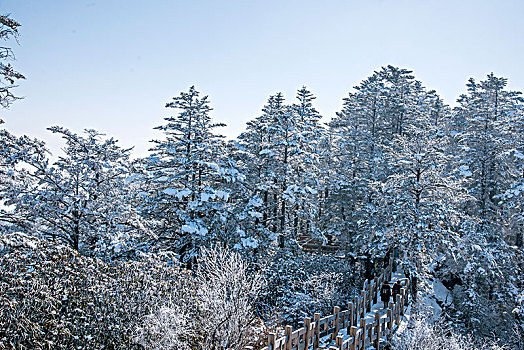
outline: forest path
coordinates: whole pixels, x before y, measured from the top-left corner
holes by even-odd
[[[410,280],[400,271],[394,271],[394,259],[390,258],[389,263],[380,274],[371,280],[366,280],[360,294],[356,296],[348,304],[347,310],[335,305],[333,314],[324,316],[319,313],[315,313],[313,318],[308,317],[304,318],[304,326],[296,330],[291,325],[286,325],[284,334],[268,333],[268,346],[262,350],[303,350],[307,349],[352,350],[362,350],[372,346],[378,350],[385,339],[405,324],[406,314],[409,309],[408,303],[410,299],[409,293],[411,289]],[[391,282],[401,281],[402,287],[395,303],[391,299],[386,309],[380,299],[380,291],[385,281]]]
[[[377,303],[372,304],[370,311],[366,313],[364,319],[366,320],[366,324],[373,324],[375,321],[376,313],[379,313],[381,318],[381,323],[387,320],[387,308],[384,308],[384,305],[380,298],[377,298]],[[336,345],[336,341],[331,339],[330,335],[320,338],[319,349],[339,349]],[[398,280],[402,280],[407,278],[403,272],[398,271],[393,273],[390,280],[388,281],[391,286]],[[343,342],[348,340],[352,337],[347,333],[347,328],[342,328],[338,333],[339,336],[343,336]],[[394,327],[393,332],[397,331],[409,318],[409,314],[405,313],[402,319],[401,317],[402,323],[399,325]],[[375,349],[375,347],[372,343],[366,344],[366,349]],[[385,342],[385,338],[384,336],[380,338],[381,343]],[[357,320],[357,324],[360,324],[360,315]],[[308,349],[314,349],[311,345]],[[389,300],[392,301],[392,296]]]

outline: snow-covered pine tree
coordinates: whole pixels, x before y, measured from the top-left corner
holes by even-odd
[[[511,136],[508,145],[508,150],[501,155],[502,161],[506,164],[507,174],[507,184],[499,198],[501,199],[500,204],[502,209],[504,228],[508,242],[515,245],[520,248],[524,248],[524,131],[524,105],[519,105],[517,110],[510,113],[505,124],[505,128]]]
[[[56,126],[48,130],[61,136],[66,142],[63,155],[50,165],[48,160],[41,156],[25,160],[27,175],[32,178],[31,186],[18,189],[18,193],[13,196],[11,204],[15,206],[14,214],[24,218],[26,224],[31,223],[30,232],[68,245],[89,255],[106,256],[119,253],[132,245],[141,232],[138,214],[128,202],[129,190],[126,181],[129,175],[129,149],[122,149],[113,138],[103,139],[102,134],[94,130],[85,130],[85,136],[76,134],[67,129]]]
[[[243,162],[246,166],[247,183],[254,189],[253,198],[261,204],[253,223],[278,235],[279,247],[284,247],[286,241],[294,238],[301,233],[310,233],[318,223],[318,188],[320,184],[318,176],[319,162],[322,149],[320,142],[325,137],[323,128],[319,123],[320,115],[313,105],[314,95],[304,87],[297,92],[297,103],[287,106],[281,93],[269,97],[267,104],[263,107],[261,115],[254,120],[247,123],[246,131],[239,136],[239,143],[244,151]]]
[[[349,243],[355,238],[359,237],[359,233],[375,226],[372,219],[377,215],[371,202],[373,197],[372,182],[384,177],[382,159],[382,145],[387,133],[384,111],[385,88],[383,79],[376,71],[372,76],[366,79],[343,99],[343,109],[329,122],[330,132],[333,136],[331,166],[334,170],[331,181],[334,188],[333,195],[337,202],[336,206],[340,209],[340,224],[344,232],[343,240]]]
[[[262,114],[254,120],[247,123],[246,131],[239,136],[239,143],[245,151],[243,164],[247,165],[245,172],[248,182],[253,191],[253,200],[260,203],[258,214],[254,213],[254,226],[261,226],[273,233],[268,238],[273,241],[282,223],[279,213],[285,178],[286,169],[283,162],[289,154],[281,155],[281,148],[285,153],[289,146],[288,141],[282,141],[282,132],[288,133],[291,121],[289,108],[284,103],[283,94],[279,93],[269,97],[267,103],[262,110]],[[282,234],[279,242],[283,244]]]
[[[474,79],[470,79],[467,85],[468,93],[461,96],[458,100],[459,105],[455,110],[456,118],[464,121],[464,127],[456,131],[460,132],[461,141],[460,145],[464,156],[459,167],[468,174],[469,182],[468,186],[470,193],[477,199],[473,207],[469,208],[471,214],[480,217],[487,230],[491,224],[500,225],[500,195],[511,186],[515,176],[514,172],[509,171],[504,154],[511,150],[522,133],[522,129],[519,130],[515,116],[522,112],[522,105],[524,101],[519,92],[504,90],[508,79],[496,77],[491,73],[486,80],[477,83]]]
[[[148,192],[142,207],[142,213],[146,218],[158,220],[157,233],[160,239],[173,242],[185,260],[197,253],[199,245],[206,245],[216,241],[224,228],[230,193],[223,185],[229,181],[233,181],[240,174],[228,172],[229,164],[224,167],[222,155],[224,147],[222,137],[214,132],[215,128],[225,125],[213,122],[209,114],[211,110],[207,96],[202,97],[193,85],[188,92],[182,92],[170,102],[165,105],[178,110],[178,114],[164,118],[165,124],[154,128],[163,132],[166,139],[155,140],[150,156],[145,160],[148,173],[146,180]]]
[[[275,239],[275,235],[270,229],[270,211],[269,202],[270,198],[269,189],[271,182],[266,181],[266,172],[269,165],[269,159],[263,155],[269,154],[261,151],[265,149],[268,138],[268,132],[269,122],[262,117],[259,117],[251,121],[247,122],[246,130],[238,136],[237,140],[231,144],[231,157],[234,159],[245,176],[245,180],[240,187],[236,187],[236,192],[240,197],[235,203],[244,202],[244,214],[239,214],[242,221],[242,230],[249,237],[255,236],[256,246],[269,247]],[[244,246],[244,244],[240,244],[237,248]]]
[[[478,83],[471,78],[467,84],[468,92],[460,96],[458,100],[459,106],[454,109],[452,129],[455,163],[454,161],[455,176],[461,179],[463,190],[468,192],[471,200],[463,201],[458,206],[465,218],[455,227],[460,237],[441,264],[443,273],[453,274],[459,277],[463,283],[461,287],[453,290],[454,298],[461,302],[454,305],[466,316],[466,325],[473,329],[481,330],[490,327],[498,334],[506,332],[506,325],[513,321],[509,315],[514,305],[522,278],[522,250],[509,244],[515,244],[515,236],[506,233],[512,232],[511,213],[516,213],[522,207],[522,203],[509,209],[514,203],[506,202],[507,195],[522,175],[518,169],[518,156],[514,158],[522,132],[518,125],[523,100],[518,92],[504,90],[508,80],[489,74],[487,79]]]
[[[32,163],[44,164],[47,160],[48,153],[43,142],[36,139],[32,139],[26,136],[17,137],[5,129],[0,129],[0,136],[0,222],[2,223],[1,230],[13,230],[22,229],[28,226],[27,215],[13,210],[17,199],[20,193],[24,193],[29,189],[34,188],[36,179],[30,176],[30,170],[27,165]],[[0,124],[4,123],[0,119]]]
[[[326,151],[325,147],[328,137],[326,130],[319,122],[322,117],[312,104],[316,98],[305,86],[297,91],[296,102],[290,106],[293,115],[294,125],[292,129],[292,150],[288,165],[289,169],[288,178],[288,185],[286,189],[284,198],[288,203],[289,208],[288,212],[287,229],[294,239],[300,234],[312,234],[319,237],[324,232],[322,228],[324,219],[329,216],[328,200],[329,190],[329,171],[332,167],[325,167],[322,161]]]
[[[343,110],[329,123],[335,135],[334,146],[336,175],[333,179],[337,185],[339,205],[349,207],[348,214],[342,218],[347,229],[347,241],[355,243],[354,248],[378,258],[395,246],[408,253],[408,261],[420,268],[444,251],[453,234],[452,225],[460,215],[453,207],[462,199],[456,180],[450,176],[452,166],[449,153],[448,128],[450,112],[435,91],[427,91],[407,70],[389,66],[383,68],[362,82],[344,101]]]
[[[271,206],[269,209],[269,216],[272,220],[271,228],[272,232],[279,232],[279,245],[284,246],[285,226],[285,216],[286,204],[283,200],[283,194],[288,184],[289,160],[292,155],[293,148],[292,139],[292,133],[294,125],[294,121],[289,107],[285,104],[285,100],[281,92],[269,97],[267,105],[262,110],[265,114],[264,119],[269,120],[268,135],[268,140],[266,148],[259,153],[268,160],[268,165],[265,180],[268,184],[272,199]]]
[[[334,153],[337,172],[335,177],[337,184],[338,198],[343,202],[338,205],[345,210],[344,218],[347,222],[346,227],[347,241],[357,240],[361,243],[369,241],[369,234],[382,231],[387,220],[383,216],[388,213],[380,208],[383,194],[382,188],[384,183],[394,171],[387,156],[398,147],[397,137],[408,137],[413,130],[421,127],[419,119],[425,114],[425,92],[421,84],[411,75],[411,71],[387,65],[359,84],[344,100],[343,108],[329,124],[334,135]]]

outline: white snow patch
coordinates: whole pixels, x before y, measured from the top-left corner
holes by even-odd
[[[237,228],[237,234],[241,237],[245,237],[246,235],[245,231],[239,228]]]
[[[170,188],[166,188],[168,189],[164,189],[163,193],[165,193],[165,194],[177,197],[179,200],[190,195],[191,194],[191,190],[187,188],[182,189]]]
[[[271,150],[267,149],[265,149],[261,151],[260,150],[259,155],[262,155],[266,154],[271,157],[274,156],[275,153]]]
[[[249,238],[241,238],[242,245],[247,248],[257,248],[259,245],[255,238],[251,237],[247,237]]]
[[[514,155],[516,158],[520,159],[524,159],[524,154],[521,152],[517,150],[515,150]]]
[[[261,218],[263,215],[260,213],[256,211],[250,211],[248,212],[251,217]]]
[[[472,176],[472,172],[469,170],[469,166],[465,165],[463,165],[459,167],[459,173],[461,176],[468,177]]]
[[[452,297],[450,291],[443,285],[441,281],[437,279],[437,280],[434,281],[433,286],[434,294],[436,299],[443,303],[445,305],[450,305],[452,301]]]
[[[217,197],[222,199],[226,201],[229,199],[229,192],[227,192],[222,190],[218,190],[215,192]]]
[[[248,204],[249,206],[258,207],[262,205],[263,203],[262,199],[261,199],[257,197],[250,199],[250,200]]]
[[[206,235],[208,232],[209,231],[205,228],[200,227],[194,222],[190,222],[182,226],[182,231],[185,232],[190,233],[194,233],[204,236],[202,235]]]

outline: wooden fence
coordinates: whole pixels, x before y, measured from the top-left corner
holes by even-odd
[[[381,316],[377,311],[372,322],[366,322],[366,314],[370,312],[373,304],[377,304],[377,298],[380,298],[380,288],[385,281],[391,280],[393,265],[393,258],[389,263],[379,276],[370,281],[366,280],[360,295],[355,297],[346,310],[336,306],[332,315],[321,317],[320,313],[315,313],[313,319],[306,317],[302,328],[295,330],[289,325],[285,327],[285,336],[279,337],[274,333],[268,334],[268,346],[262,350],[306,350],[310,348],[319,349],[356,350],[364,349],[369,344],[373,343],[374,347],[378,350],[380,338],[391,334],[400,323],[400,317],[404,315],[404,311],[408,301],[408,293],[410,289],[409,280],[405,279],[406,283],[397,297],[396,303],[390,302],[386,314]],[[330,341],[330,346],[320,348],[321,340],[326,338]],[[345,334],[339,334],[342,330],[346,330]]]
[[[297,236],[297,241],[299,245],[303,251],[309,253],[318,252],[326,254],[335,254],[339,252],[341,248],[340,243],[336,242],[331,242],[325,243],[321,240],[317,238],[314,238],[310,235],[303,235],[305,234]]]

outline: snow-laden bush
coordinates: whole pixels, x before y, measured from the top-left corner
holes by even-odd
[[[264,282],[261,275],[249,272],[249,266],[237,253],[216,247],[209,249],[203,249],[197,270],[193,280],[194,284],[190,294],[173,294],[167,302],[142,319],[142,323],[137,327],[136,339],[148,349],[181,349],[202,349],[207,350],[220,349],[233,350],[242,349],[246,343],[255,320],[254,305],[258,292],[263,286]]]
[[[266,319],[277,319],[278,323],[297,326],[302,324],[304,317],[312,317],[314,312],[320,312],[325,315],[332,313],[334,305],[345,306],[357,292],[357,286],[361,281],[357,268],[346,260],[331,256],[303,254],[294,255],[286,252],[282,252],[277,254],[265,269],[268,284],[261,292],[259,307],[260,314]]]
[[[90,349],[143,348],[135,340],[133,332],[135,325],[142,317],[151,313],[154,307],[176,291],[188,293],[186,285],[189,276],[175,266],[171,266],[165,256],[150,256],[136,262],[119,262],[109,266],[98,259],[81,256],[78,252],[68,247],[19,233],[0,234],[0,349]]]
[[[166,350],[172,349],[185,350],[192,350],[191,343],[195,342],[196,336],[194,332],[194,321],[189,313],[187,309],[187,305],[180,305],[180,303],[174,301],[160,307],[152,313],[144,317],[136,330],[136,340],[147,349]]]
[[[485,342],[475,341],[470,335],[466,336],[460,334],[453,330],[435,323],[428,312],[422,311],[411,318],[407,327],[404,331],[394,334],[391,345],[393,350],[440,350],[444,349],[449,350],[476,350],[481,349],[502,350],[506,348],[491,342]]]
[[[249,271],[248,264],[236,253],[220,248],[213,248],[209,249],[203,249],[201,261],[196,274],[196,294],[199,316],[199,321],[203,336],[203,349],[241,349],[244,345],[252,324],[255,320],[254,309],[254,302],[258,295],[259,290],[264,286],[264,281],[261,275]]]

